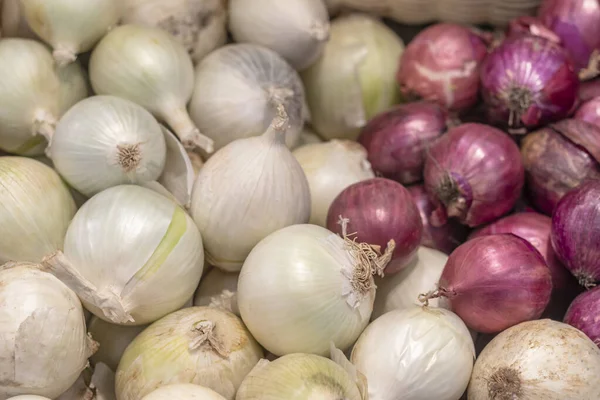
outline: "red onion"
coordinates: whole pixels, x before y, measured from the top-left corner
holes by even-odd
[[[425,147],[446,130],[446,114],[441,107],[433,103],[421,102],[401,105],[384,112],[375,117],[364,127],[358,140],[368,151],[368,160],[376,173],[404,184],[408,184],[420,181],[422,177],[425,159]]]
[[[499,234],[483,236],[473,239],[458,247],[450,256],[440,279],[438,291],[423,296],[425,299],[442,296],[447,298],[451,308],[470,328],[483,333],[495,333],[522,322],[539,318],[548,304],[552,290],[552,280],[550,272],[542,256],[528,241],[511,234]]]
[[[421,98],[437,102],[451,110],[465,110],[477,103],[479,86],[479,73],[480,67],[487,53],[487,46],[482,36],[473,30],[460,25],[444,23],[431,26],[419,33],[408,45],[402,55],[397,78],[404,96]]]
[[[508,38],[490,53],[483,64],[481,71],[481,80],[483,99],[486,104],[488,116],[492,122],[502,124],[508,127],[511,133],[520,134],[531,128],[566,117],[575,104],[579,82],[572,63],[567,53],[558,44],[541,37],[529,35],[523,35]]]
[[[429,199],[423,185],[415,185],[408,188],[419,211],[423,225],[422,245],[431,248],[439,250],[449,255],[456,247],[465,242],[468,231],[467,227],[457,222],[452,220],[440,227],[435,227],[430,223],[429,218],[435,207]]]
[[[593,180],[584,183],[564,196],[557,205],[552,217],[551,239],[554,250],[567,269],[576,277],[581,285],[590,288],[600,279],[600,180]]]
[[[528,135],[523,139],[521,147],[522,160],[526,170],[527,190],[530,199],[536,208],[546,214],[550,215],[563,195],[586,180],[600,178],[600,128],[583,121],[572,119],[567,119],[551,125]]]
[[[472,123],[468,123],[452,129],[446,134],[439,138],[429,151],[425,166],[424,176],[426,189],[436,208],[432,216],[432,223],[437,226],[443,225],[449,217],[457,217],[461,223],[473,227],[493,221],[511,210],[519,197],[524,181],[524,171],[518,148],[508,135],[497,129],[486,125]]]
[[[589,76],[588,72],[597,71],[598,51],[600,47],[600,2],[596,0],[544,0],[538,14],[541,21],[561,38],[562,44],[574,61],[578,71],[583,70],[581,74],[583,79]],[[585,71],[590,66],[589,71]]]
[[[339,223],[340,217],[349,219],[347,233],[355,233],[358,241],[380,246],[383,253],[388,242],[393,239],[396,245],[392,258],[385,271],[387,273],[397,273],[411,261],[419,246],[422,237],[423,227],[418,210],[408,190],[395,181],[383,178],[374,178],[351,185],[336,197],[330,207],[327,219],[327,228],[332,231],[341,234],[343,229]]]
[[[600,347],[600,286],[579,295],[572,303],[567,311],[564,320],[564,322],[580,330],[588,336],[594,343]]]
[[[600,97],[595,97],[582,104],[578,109],[574,117],[575,119],[579,119],[593,124],[600,127]]]
[[[542,21],[535,17],[531,16],[521,16],[509,22],[506,36],[510,37],[526,35],[530,35],[539,36],[560,44],[561,42],[561,38],[543,24]]]

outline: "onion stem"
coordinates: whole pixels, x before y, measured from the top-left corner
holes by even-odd
[[[227,358],[230,353],[226,348],[224,344],[219,337],[215,334],[215,325],[212,321],[206,320],[201,320],[194,324],[191,332],[192,338],[189,345],[190,350],[195,350],[199,348],[203,345],[208,344],[212,350],[213,350],[223,358]]]
[[[174,132],[179,138],[186,149],[194,149],[199,148],[210,154],[214,151],[214,143],[212,139],[202,134],[192,121],[184,106],[179,106],[168,109],[164,114],[164,118],[168,125],[172,128]]]

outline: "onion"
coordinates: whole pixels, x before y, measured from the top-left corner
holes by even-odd
[[[489,54],[481,68],[481,85],[484,102],[486,103],[488,116],[491,122],[498,123],[509,128],[510,133],[523,134],[529,129],[566,117],[572,109],[576,101],[579,81],[572,62],[565,50],[556,43],[539,36],[527,35],[519,35],[515,37],[509,37]]]
[[[306,145],[294,150],[293,154],[306,175],[311,193],[311,214],[309,223],[326,227],[327,213],[334,199],[345,189],[352,184],[376,177],[367,158],[367,153],[361,145],[353,141],[335,139],[327,142]]]
[[[580,105],[577,111],[574,116],[575,119],[579,119],[593,124],[600,127],[600,97],[595,97],[591,99]]]
[[[93,315],[88,326],[88,331],[100,346],[98,350],[90,359],[94,365],[100,363],[107,365],[111,370],[116,371],[120,360],[125,350],[134,338],[145,329],[148,325],[134,326],[125,326],[113,324],[105,321]]]
[[[600,374],[600,349],[580,331],[568,325],[546,319],[538,321],[525,322],[510,328],[496,336],[485,348],[476,361],[468,390],[468,400],[524,399],[589,400],[600,398],[600,387],[597,383],[597,378]]]
[[[475,348],[469,331],[459,317],[447,310],[413,305],[408,309],[391,311],[377,319],[366,328],[356,343],[352,352],[351,362],[367,377],[369,400],[425,399],[448,400],[457,400],[463,393],[468,385],[475,356]]]
[[[574,61],[576,67],[580,72],[580,77],[584,79],[598,74],[598,67],[600,44],[600,3],[596,0],[544,0],[538,14],[542,22],[556,34],[560,37],[563,45]]]
[[[0,3],[0,36],[4,38],[13,37],[36,39],[36,34],[31,29],[26,21],[21,0],[2,0]]]
[[[595,97],[600,97],[600,79],[595,79],[597,80],[593,80],[581,82],[580,87],[578,93],[578,97],[580,101],[584,102],[590,100]]]
[[[376,278],[375,281],[377,288],[373,312],[371,318],[373,320],[390,311],[398,309],[407,309],[414,305],[419,305],[419,295],[438,285],[443,269],[449,257],[436,250],[424,247],[419,247],[416,257],[412,260],[410,264],[397,274],[389,275],[382,278]],[[435,307],[441,307],[440,299],[436,298],[429,301],[429,305]]]
[[[162,386],[142,398],[142,400],[175,400],[173,399],[182,400],[224,400],[225,398],[212,390],[199,385],[189,384],[172,384],[168,385]]]
[[[571,304],[564,318],[564,322],[580,330],[588,336],[594,343],[600,347],[600,321],[597,316],[600,315],[600,286],[579,295]]]
[[[600,179],[600,128],[580,120],[568,119],[557,123],[527,135],[522,142],[521,150],[522,158],[526,171],[527,184],[526,186],[529,197],[536,208],[546,214],[550,215],[558,202],[566,193],[588,179]]]
[[[226,272],[216,268],[214,268],[203,277],[193,299],[193,306],[208,306],[220,308],[233,313],[240,317],[239,309],[237,303],[237,289],[239,276],[239,272]]]
[[[434,225],[439,226],[445,224],[448,217],[455,217],[462,223],[472,227],[493,221],[511,210],[519,197],[524,181],[524,171],[517,145],[502,131],[485,125],[474,123],[468,123],[452,129],[444,135],[431,147],[426,161],[424,175],[426,189],[436,208],[431,218]]]
[[[19,396],[11,397],[7,400],[51,400],[46,397],[39,396],[35,395],[21,395]]]
[[[587,288],[594,286],[596,282],[600,280],[600,225],[600,180],[593,180],[583,184],[566,194],[558,204],[553,214],[551,235],[552,245],[556,253],[569,271],[578,279],[579,283]]]
[[[436,102],[452,110],[464,110],[474,106],[478,98],[480,67],[487,53],[486,44],[481,36],[473,30],[456,24],[440,23],[423,30],[410,42],[402,56],[398,72],[397,79],[404,94],[411,97],[417,97]]]
[[[439,288],[423,297],[425,299],[442,296],[447,298],[451,309],[459,315],[471,329],[484,333],[498,332],[524,321],[536,319],[541,316],[549,302],[552,289],[552,276],[542,256],[529,242],[512,234],[498,234],[475,238],[458,247],[450,256],[440,279]]]
[[[300,136],[294,148],[295,149],[305,145],[317,143],[322,143],[323,139],[318,136],[311,127],[305,125],[301,132],[300,131]]]
[[[530,35],[539,36],[560,44],[561,40],[554,32],[545,26],[538,18],[531,16],[522,16],[511,20],[507,28],[506,36],[510,37],[526,35]]]
[[[374,117],[363,129],[358,140],[368,151],[368,159],[376,172],[387,178],[392,179],[404,184],[410,184],[422,180],[425,157],[425,150],[432,141],[446,131],[446,114],[440,106],[432,103],[421,102],[397,106]]]
[[[418,210],[412,199],[408,190],[398,183],[384,178],[374,178],[351,185],[339,194],[332,203],[327,216],[327,228],[334,232],[343,233],[343,224],[339,224],[342,219],[347,220],[348,233],[355,233],[358,241],[376,245],[384,251],[388,242],[393,240],[395,244],[392,260],[386,269],[386,273],[397,273],[408,264],[414,256],[421,241],[423,226]]]
[[[446,224],[438,227],[433,225],[430,220],[432,213],[435,209],[434,205],[429,198],[423,185],[416,185],[407,187],[419,211],[423,225],[422,245],[430,248],[439,250],[449,255],[452,251],[466,240],[468,231],[467,227],[454,220],[448,220]]]

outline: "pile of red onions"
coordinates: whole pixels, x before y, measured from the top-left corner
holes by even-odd
[[[421,98],[439,103],[449,109],[458,111],[467,109],[474,105],[478,99],[480,67],[487,54],[487,44],[483,37],[478,33],[466,27],[454,24],[443,23],[434,25],[420,32],[407,46],[402,56],[397,76],[401,90],[405,96]]]
[[[495,333],[522,322],[539,318],[544,311],[549,302],[552,290],[552,279],[550,271],[541,255],[529,242],[512,234],[497,234],[475,238],[458,247],[450,256],[441,276],[438,290],[424,297],[429,298],[442,296],[446,297],[452,310],[472,329],[484,333]]]
[[[597,317],[600,316],[600,286],[579,295],[571,304],[565,316],[564,321],[585,333],[594,343],[600,347],[600,318]]]
[[[349,220],[347,226],[347,233],[356,233],[357,241],[379,246],[383,254],[389,241],[394,240],[396,246],[391,260],[384,273],[397,273],[411,261],[417,250],[421,241],[423,227],[418,210],[408,190],[395,181],[383,178],[374,178],[349,186],[336,197],[330,207],[327,219],[327,229],[342,235],[342,227],[339,223],[341,217]]]
[[[557,205],[552,217],[551,239],[554,250],[567,269],[576,277],[581,285],[588,288],[594,286],[600,279],[600,180],[591,180],[566,194]]]
[[[368,159],[374,171],[387,178],[392,179],[404,184],[410,184],[422,180],[422,175],[425,158],[425,147],[446,130],[446,113],[438,104],[425,102],[403,104],[384,112],[373,118],[363,129],[357,141],[367,149]]]
[[[512,209],[520,195],[524,182],[524,171],[518,147],[508,135],[497,129],[483,124],[467,123],[452,129],[438,139],[429,150],[424,172],[425,187],[436,208],[430,220],[436,227],[445,224],[448,217],[454,217],[464,224],[474,227],[490,222],[506,214]]]
[[[445,224],[439,227],[433,226],[429,220],[430,216],[435,209],[426,192],[424,186],[420,185],[415,185],[408,188],[419,211],[423,225],[422,245],[431,248],[436,249],[445,253],[449,254],[457,247],[465,241],[467,237],[468,231],[467,227],[451,219]]]
[[[574,117],[576,119],[582,120],[593,124],[600,127],[600,97],[595,97],[582,104],[578,109]]]
[[[588,179],[600,179],[600,128],[584,121],[573,119],[567,119],[551,125],[530,134],[523,139],[521,147],[522,160],[526,170],[527,190],[530,200],[538,210],[546,214],[550,215],[558,202],[566,193]]]
[[[511,133],[522,134],[531,128],[566,117],[574,107],[577,96],[579,80],[569,56],[559,44],[539,36],[527,35],[517,35],[506,39],[488,55],[481,68],[481,87],[484,101],[487,107],[488,118],[493,122],[508,127]]]

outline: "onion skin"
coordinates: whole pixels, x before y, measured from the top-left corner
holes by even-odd
[[[581,285],[588,288],[594,285],[600,278],[600,180],[593,180],[583,184],[566,194],[557,205],[552,217],[551,243],[556,253],[565,266],[578,280]]]
[[[356,233],[356,241],[380,246],[382,253],[385,249],[388,242],[393,239],[396,246],[391,261],[385,269],[385,273],[396,273],[403,269],[412,259],[416,253],[422,238],[423,226],[419,212],[408,190],[395,181],[383,178],[374,178],[351,185],[336,197],[329,209],[327,220],[327,229],[339,234],[343,233],[339,221],[340,216],[349,219],[347,233]]]
[[[600,97],[595,97],[582,104],[578,109],[573,118],[588,122],[600,127]]]
[[[363,128],[358,140],[368,151],[368,160],[375,171],[385,177],[399,182],[403,184],[410,184],[422,180],[423,171],[425,160],[425,147],[446,130],[446,113],[441,107],[433,103],[419,102],[397,106],[376,116]]]
[[[456,217],[461,223],[474,227],[490,222],[509,212],[514,206],[519,197],[524,181],[524,170],[517,145],[504,132],[492,127],[475,123],[467,123],[454,128],[438,139],[434,145],[430,148],[424,171],[425,187],[436,208],[432,216],[434,226],[440,226],[446,223],[448,217]]]
[[[531,16],[522,16],[517,18],[516,18],[509,23],[506,34],[506,37],[512,37],[526,35],[530,35],[539,36],[560,44],[561,40],[554,32],[545,26],[538,18]]]
[[[423,185],[413,185],[408,188],[419,211],[423,225],[423,232],[421,244],[427,247],[441,251],[449,255],[456,247],[465,242],[468,232],[468,228],[454,220],[450,220],[445,224],[439,227],[432,225],[429,219],[431,214],[435,208],[429,199],[426,191]]]
[[[436,102],[449,109],[458,111],[465,110],[475,105],[478,99],[479,82],[478,78],[480,67],[487,54],[487,46],[482,37],[473,30],[457,24],[439,23],[423,30],[410,42],[402,56],[397,76],[397,80],[404,95],[410,97],[417,97]]]
[[[600,321],[598,317],[600,314],[600,286],[579,295],[571,304],[564,318],[564,322],[580,330],[588,336],[596,345],[600,347]]]
[[[527,35],[519,35],[508,38],[492,51],[486,59],[481,69],[481,90],[490,121],[509,128],[512,133],[521,134],[540,125],[565,118],[573,108],[577,98],[579,80],[572,62],[565,50],[556,43],[539,36]]]
[[[475,238],[458,247],[450,256],[440,279],[439,286],[440,294],[449,300],[451,309],[472,329],[484,333],[493,333],[498,332],[524,321],[536,319],[541,316],[549,302],[552,290],[552,279],[550,271],[541,255],[528,241],[511,234],[498,234]]]
[[[532,203],[541,212],[550,215],[558,202],[567,192],[573,189],[588,179],[600,179],[600,165],[597,160],[600,156],[600,128],[583,121],[570,119],[562,121],[529,134],[523,139],[521,147],[522,160],[526,170],[527,192]]]

